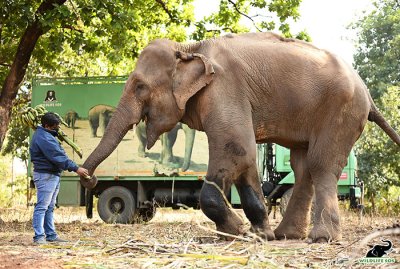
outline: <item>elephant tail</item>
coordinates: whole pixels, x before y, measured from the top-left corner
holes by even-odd
[[[372,122],[374,122],[391,138],[396,144],[400,146],[400,137],[396,132],[389,124],[382,115],[377,109],[374,103],[372,101],[370,110],[368,116],[368,120]]]

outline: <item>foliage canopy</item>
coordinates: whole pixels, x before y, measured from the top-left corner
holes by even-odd
[[[375,9],[352,26],[359,32],[358,47],[357,52],[354,57],[356,69],[367,85],[375,102],[384,116],[395,130],[400,131],[400,105],[399,101],[400,91],[400,2],[395,0],[378,0],[374,3]],[[390,186],[400,186],[400,159],[398,147],[376,124],[367,124],[366,129],[356,146],[356,151],[359,164],[359,178],[365,182],[367,189],[367,195],[372,199],[388,192]]]
[[[134,69],[135,61],[141,50],[152,40],[158,38],[167,38],[178,41],[197,40],[219,35],[224,32],[246,32],[250,30],[242,20],[250,21],[255,28],[261,31],[272,30],[280,31],[286,36],[291,36],[289,23],[290,19],[296,20],[299,16],[298,9],[301,0],[282,1],[278,0],[221,0],[218,11],[199,21],[195,21],[193,0],[123,0],[6,0],[0,2],[0,81],[2,86],[0,96],[0,150],[10,121],[12,103],[17,97],[18,89],[23,82],[29,83],[36,76],[58,77],[112,75],[126,75]],[[294,35],[303,39],[310,39],[304,31]],[[6,146],[6,152],[13,152],[14,146]],[[11,135],[8,142],[15,144],[15,136]],[[22,128],[15,123],[11,128]],[[246,14],[255,13],[255,16]]]
[[[395,85],[400,86],[400,3],[398,0],[379,0],[374,3],[375,9],[353,25],[353,26],[359,33],[357,53],[354,56],[354,63],[356,69],[369,88],[374,99],[378,100],[380,96],[384,93],[389,86]]]

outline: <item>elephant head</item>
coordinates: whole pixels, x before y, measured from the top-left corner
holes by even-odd
[[[188,100],[204,87],[212,81],[214,70],[212,65],[204,55],[195,53],[186,53],[179,48],[177,43],[163,39],[154,41],[147,46],[139,56],[135,70],[130,75],[126,83],[117,108],[113,115],[99,144],[88,157],[83,166],[89,170],[91,176],[99,164],[113,152],[127,132],[143,119],[146,123],[147,148],[150,149],[155,143],[161,134],[170,130],[180,121],[185,113],[185,107]],[[81,184],[88,189],[93,188],[97,182],[96,176],[92,176],[90,180],[81,178]]]
[[[392,248],[392,244],[391,241],[387,240],[382,240],[382,242],[385,242],[389,244],[387,245],[377,245],[373,246],[373,248],[369,250],[366,256],[367,257],[381,257],[386,254]]]

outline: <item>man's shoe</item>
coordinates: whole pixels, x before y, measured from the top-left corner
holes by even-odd
[[[52,240],[46,239],[47,242],[61,243],[65,243],[69,241],[62,239],[58,237],[54,238],[56,239],[50,239]]]
[[[40,238],[40,239],[35,240],[32,242],[36,245],[42,245],[47,243],[45,239],[44,238]]]

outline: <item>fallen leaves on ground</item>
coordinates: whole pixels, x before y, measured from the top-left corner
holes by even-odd
[[[262,242],[256,237],[247,236],[229,241],[220,240],[214,231],[215,225],[202,215],[201,211],[191,210],[186,211],[178,210],[160,209],[152,222],[128,225],[106,224],[99,219],[89,220],[85,218],[83,209],[57,209],[56,214],[56,227],[61,237],[68,239],[69,243],[57,244],[33,245],[32,240],[33,233],[31,221],[32,210],[28,209],[24,212],[20,212],[16,209],[9,209],[0,215],[4,222],[0,224],[0,268],[145,268],[350,268],[362,268],[366,264],[360,264],[359,260],[364,257],[371,245],[382,244],[380,236],[365,245],[361,244],[362,239],[372,232],[398,226],[398,219],[386,217],[365,217],[361,220],[357,213],[346,211],[342,212],[343,241],[323,244],[310,244],[303,240],[289,240]],[[398,263],[374,265],[373,268],[398,268],[400,260],[400,235],[384,236],[392,242],[394,247],[388,257],[396,259]],[[280,217],[273,218],[269,219],[273,228],[279,224]]]

